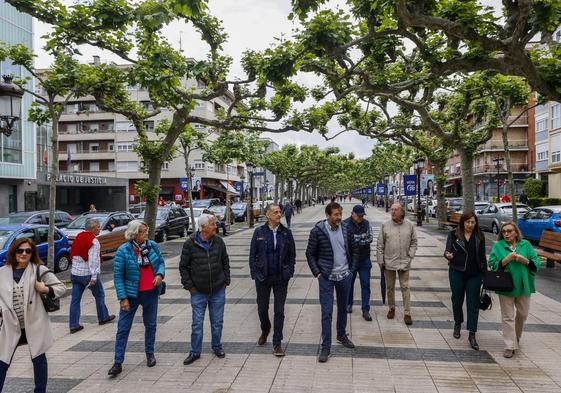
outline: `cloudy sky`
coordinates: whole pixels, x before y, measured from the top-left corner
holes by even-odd
[[[296,22],[289,21],[287,17],[290,12],[290,0],[210,0],[209,5],[212,14],[223,21],[223,25],[229,36],[229,40],[225,46],[225,52],[234,58],[234,63],[231,71],[231,77],[243,77],[239,63],[242,54],[246,49],[261,50],[266,49],[276,38],[290,35],[293,29],[297,26]],[[352,152],[359,157],[368,157],[375,142],[368,138],[362,137],[355,133],[347,133],[329,141],[316,134],[291,132],[278,134],[265,134],[281,145],[291,143],[300,145],[305,144],[315,144],[322,147],[336,146],[346,153]],[[170,43],[178,48],[181,41],[185,55],[189,57],[202,58],[206,55],[207,49],[204,44],[200,42],[196,33],[187,25],[177,23],[172,25],[165,31]],[[38,23],[36,27],[36,41],[35,46],[39,51],[36,66],[40,68],[49,66],[49,58],[39,50],[43,45],[40,37],[48,31],[48,26]],[[118,60],[108,54],[87,48],[83,50],[84,56],[83,62],[90,61],[93,54],[100,54],[103,60]],[[338,6],[337,1],[334,0],[332,6]],[[339,131],[334,127],[332,133]],[[315,81],[309,81],[310,85]]]

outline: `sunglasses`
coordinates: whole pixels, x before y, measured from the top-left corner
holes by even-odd
[[[25,253],[31,255],[33,252],[34,251],[30,248],[18,248],[16,251],[17,254],[23,254]]]

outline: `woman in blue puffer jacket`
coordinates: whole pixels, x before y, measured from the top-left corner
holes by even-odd
[[[140,305],[143,310],[143,320],[145,328],[145,350],[148,367],[153,367],[157,363],[154,354],[157,320],[158,298],[162,289],[162,285],[165,274],[165,264],[158,245],[154,241],[148,240],[148,227],[143,221],[133,220],[128,225],[125,235],[126,242],[118,248],[114,261],[114,284],[117,296],[120,302],[120,310],[115,347],[115,362],[108,374],[114,377],[121,373],[127,342],[136,311]]]

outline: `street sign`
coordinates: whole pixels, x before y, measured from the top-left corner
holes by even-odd
[[[376,186],[376,194],[381,196],[385,195],[385,185],[382,183],[378,183]]]
[[[367,187],[367,194],[370,195],[371,195],[373,190],[372,187]]]
[[[406,196],[415,196],[417,192],[416,177],[416,175],[405,175],[404,178],[404,192]]]
[[[234,185],[235,190],[240,193],[242,192],[243,184],[242,182],[235,182]]]
[[[179,179],[180,183],[180,186],[182,190],[182,191],[186,192],[188,189],[188,179],[186,178],[181,178]]]
[[[253,175],[254,177],[259,176],[264,176],[265,174],[265,172],[263,171],[259,172],[254,172]]]

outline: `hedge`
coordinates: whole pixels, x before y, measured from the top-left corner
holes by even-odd
[[[554,198],[543,197],[539,198],[529,198],[529,205],[533,208],[541,206],[561,205],[561,198]]]

